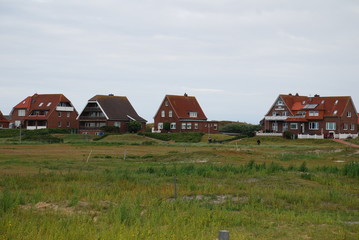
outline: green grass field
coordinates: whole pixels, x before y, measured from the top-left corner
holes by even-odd
[[[261,145],[256,145],[257,138],[240,139],[226,144],[209,144],[204,140],[200,143],[170,143],[134,135],[111,135],[97,141],[91,136],[56,134],[65,141],[61,144],[0,143],[0,239],[42,240],[47,239],[84,239],[95,240],[125,239],[186,239],[190,240],[217,239],[218,231],[223,229],[230,230],[230,239],[359,239],[359,150],[327,140],[287,140],[280,138],[261,138]],[[176,194],[174,189],[176,177]]]

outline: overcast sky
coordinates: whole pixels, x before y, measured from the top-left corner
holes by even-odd
[[[189,94],[197,98],[209,120],[232,120],[258,124],[279,94],[297,93],[301,95],[342,96],[351,95],[359,112],[359,0],[305,0],[299,1],[277,0],[0,0],[0,110],[5,114],[9,114],[13,106],[34,93],[62,93],[71,100],[77,110],[82,111],[88,99],[97,94],[112,94],[128,97],[138,114],[151,122],[165,94]]]

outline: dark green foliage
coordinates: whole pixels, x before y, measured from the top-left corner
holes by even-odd
[[[113,126],[102,126],[100,129],[106,133],[118,133],[119,131],[119,127]]]
[[[139,135],[143,135],[149,137],[165,141],[185,142],[191,142],[193,143],[200,142],[202,137],[205,134],[196,132],[184,133],[149,133],[145,132],[143,133],[139,133]]]
[[[136,133],[141,130],[141,123],[137,121],[130,121],[128,124],[128,132],[132,133]]]
[[[354,177],[359,177],[359,163],[357,162],[352,162],[345,164],[345,165],[342,170],[342,174],[345,176]]]
[[[260,125],[255,125],[244,123],[231,123],[223,126],[220,130],[221,132],[238,133],[239,133],[248,137],[252,137],[255,136],[255,132],[261,129]]]
[[[306,164],[305,160],[300,166],[298,170],[302,172],[308,172],[308,169],[306,165]]]
[[[163,129],[166,131],[169,131],[170,129],[170,123],[169,122],[165,122],[163,125]]]
[[[295,137],[295,136],[292,132],[288,131],[286,131],[283,133],[283,137],[286,139],[294,139]]]
[[[49,129],[45,129],[41,130],[29,130],[23,133],[22,140],[25,141],[33,141],[45,143],[62,143],[63,141],[64,140],[51,135]]]

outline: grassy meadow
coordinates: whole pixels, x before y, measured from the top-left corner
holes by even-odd
[[[199,143],[186,143],[166,142],[132,134],[110,135],[100,139],[90,136],[63,134],[54,134],[55,137],[63,139],[63,143],[47,144],[6,139],[0,140],[0,240],[81,239],[92,240],[133,239],[186,240],[217,239],[218,231],[225,229],[230,231],[230,239],[359,239],[359,150],[328,140],[287,140],[280,138],[261,138],[261,145],[256,145],[257,138],[247,138],[225,143],[208,144],[206,134]],[[219,141],[231,139],[227,136],[215,136]]]

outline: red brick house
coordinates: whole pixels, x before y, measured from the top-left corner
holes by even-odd
[[[218,122],[214,121],[207,121],[207,118],[199,104],[197,100],[194,96],[188,96],[186,93],[184,96],[174,95],[166,95],[159,108],[154,118],[154,132],[192,132],[215,133],[219,133]],[[167,124],[170,129],[165,129]]]
[[[146,126],[146,120],[139,116],[129,101],[126,96],[115,96],[112,94],[107,95],[97,95],[88,100],[88,102],[78,117],[79,123],[79,128],[81,133],[86,134],[97,134],[103,132],[100,128],[104,126],[112,126],[119,127],[119,132],[124,133],[128,131],[127,125],[131,121],[137,121],[141,123],[141,131],[144,131]]]
[[[262,129],[266,132],[281,133],[287,130],[291,132],[302,136],[319,135],[326,138],[337,138],[358,137],[358,117],[356,109],[350,96],[342,96],[320,97],[318,94],[313,97],[294,95],[290,94],[288,95],[279,95],[274,103],[266,115],[262,122]]]
[[[11,123],[14,127],[19,127],[21,123],[21,126],[29,130],[51,128],[73,129],[78,128],[78,124],[76,119],[78,114],[70,100],[66,98],[63,94],[35,94],[26,98],[14,107],[10,113]]]
[[[7,120],[4,116],[0,110],[0,129],[2,129],[9,128],[9,124],[10,124],[9,120]]]

